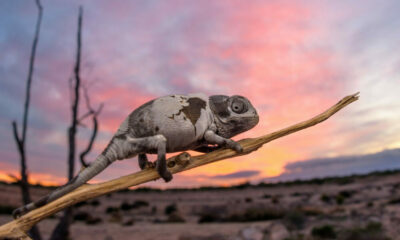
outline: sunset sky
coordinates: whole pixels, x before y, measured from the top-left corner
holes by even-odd
[[[361,165],[369,163],[367,171],[400,168],[400,59],[400,2],[396,0],[316,1],[174,0],[162,1],[148,0],[126,1],[58,1],[42,0],[44,14],[36,58],[27,144],[29,172],[33,182],[52,183],[63,183],[66,178],[67,139],[66,133],[70,120],[70,100],[67,81],[72,75],[76,45],[77,16],[79,4],[83,4],[84,12],[83,27],[82,78],[89,91],[93,105],[106,104],[99,118],[100,132],[90,159],[94,159],[104,148],[123,119],[133,110],[147,101],[163,95],[202,92],[206,94],[243,95],[250,99],[260,115],[260,123],[253,129],[234,138],[253,137],[268,133],[309,118],[323,111],[345,96],[360,91],[360,99],[324,123],[270,143],[252,154],[212,164],[179,174],[167,185],[159,180],[149,185],[160,187],[188,187],[206,185],[230,185],[249,180],[255,183],[275,179],[306,178],[312,176],[338,175],[360,172]],[[29,57],[37,14],[34,0],[1,0],[0,8],[0,180],[7,180],[9,173],[18,175],[19,159],[11,128],[11,120],[22,120],[23,104]],[[115,163],[94,180],[101,181],[138,171],[137,159],[131,159]],[[79,128],[79,149],[82,150],[88,140],[91,123],[87,121],[88,128]],[[314,163],[320,166],[313,172],[301,170]],[[87,112],[83,102],[79,113]],[[358,155],[356,163],[347,164],[355,159],[354,155]],[[385,161],[375,157],[384,154]],[[339,167],[329,168],[333,161]]]

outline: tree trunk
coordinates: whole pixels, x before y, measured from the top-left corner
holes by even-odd
[[[26,88],[24,108],[22,128],[21,136],[19,136],[17,124],[14,120],[12,123],[13,133],[17,146],[20,156],[20,163],[21,167],[20,171],[21,177],[19,183],[21,190],[23,204],[27,204],[31,202],[31,199],[29,189],[29,179],[26,162],[26,136],[28,123],[28,119],[30,100],[30,95],[32,79],[34,69],[34,65],[36,53],[37,43],[38,43],[43,9],[40,0],[35,0],[38,11],[38,15],[36,24],[35,33],[32,45],[29,66]],[[35,240],[41,240],[40,232],[36,226],[33,226],[29,233],[30,237]]]
[[[81,84],[80,77],[80,70],[81,48],[81,34],[82,20],[83,10],[81,6],[79,9],[78,23],[77,38],[77,45],[76,60],[74,70],[74,74],[75,80],[73,96],[72,101],[72,114],[71,125],[68,129],[68,144],[69,148],[68,155],[68,180],[71,180],[74,176],[75,163],[76,147],[76,139],[78,120],[79,101],[80,85]],[[60,220],[53,232],[50,239],[53,240],[67,240],[69,237],[69,228],[72,222],[73,208],[71,207],[65,210],[63,216]]]

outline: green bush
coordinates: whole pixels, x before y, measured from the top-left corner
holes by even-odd
[[[89,213],[85,212],[77,212],[74,216],[74,218],[73,216],[74,221],[85,221],[90,218],[91,218],[91,215]]]
[[[5,205],[0,205],[0,214],[7,215],[11,215],[13,211],[16,208],[11,206]]]
[[[107,214],[111,213],[118,212],[118,208],[116,207],[107,207],[106,209],[106,213],[109,213]]]
[[[325,194],[323,194],[320,196],[320,200],[326,203],[330,203],[331,199],[331,197]]]
[[[306,239],[303,234],[299,234],[292,236],[288,238],[283,239],[285,240],[305,240]]]
[[[200,214],[200,219],[199,217],[198,223],[205,223],[216,222],[220,222],[222,221],[221,217],[217,214],[213,213],[204,213]]]
[[[100,201],[96,199],[92,201],[91,200],[90,204],[95,207],[99,206],[100,205]]]
[[[360,227],[349,229],[345,232],[345,240],[389,240],[389,238],[385,236],[381,223],[373,222],[369,222],[365,227],[361,228]]]
[[[285,215],[284,220],[285,223],[289,229],[296,230],[303,229],[304,226],[306,221],[306,218],[303,212],[296,210],[294,211],[290,211]]]
[[[273,197],[272,196],[268,194],[264,194],[262,198],[268,199]]]
[[[337,195],[336,198],[336,202],[338,205],[342,205],[344,202],[344,197],[341,195]]]
[[[167,222],[172,223],[183,223],[187,221],[177,212],[175,212],[171,213],[168,217],[168,218]]]
[[[167,205],[165,209],[165,213],[166,215],[170,215],[172,213],[177,211],[177,207],[175,203],[169,205]]]
[[[324,225],[322,226],[313,228],[311,233],[313,237],[315,237],[323,239],[334,239],[338,236],[337,235],[335,231],[333,226],[329,225]]]
[[[396,199],[392,199],[387,203],[390,204],[400,204],[400,198],[394,198]]]
[[[339,194],[340,195],[344,198],[351,198],[354,193],[354,191],[350,191],[342,190],[344,191],[340,191]]]
[[[128,210],[132,209],[132,205],[126,202],[122,202],[120,206],[120,209],[124,211],[128,211]]]
[[[98,217],[91,217],[89,218],[84,222],[89,225],[94,225],[98,224],[102,222],[102,219]]]
[[[149,204],[147,201],[141,200],[137,200],[132,204],[132,208],[134,209],[142,207],[146,207],[150,205]]]
[[[137,208],[149,206],[149,204],[147,201],[139,200],[138,200],[133,203],[134,204],[130,204],[127,202],[122,202],[120,206],[120,209],[124,211],[127,211],[133,209],[137,209]]]
[[[130,226],[134,225],[135,222],[133,218],[130,219],[126,221],[121,225],[125,226]]]
[[[151,212],[153,215],[157,213],[157,206],[153,206],[151,209]]]
[[[298,209],[304,214],[307,216],[319,216],[324,214],[324,212],[320,209],[318,208],[307,207],[303,208]]]
[[[86,205],[89,203],[86,201],[82,201],[77,203],[74,205],[77,209],[78,208],[82,206]]]
[[[262,221],[280,219],[284,218],[284,212],[278,209],[274,208],[266,208],[262,209],[258,208],[247,208],[244,213],[234,214],[231,215],[226,218],[222,219],[222,221],[227,222],[243,222]]]
[[[278,204],[279,202],[279,198],[276,196],[274,196],[274,198],[273,196],[271,200],[273,204]]]

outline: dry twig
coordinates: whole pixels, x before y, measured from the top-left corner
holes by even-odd
[[[87,109],[89,110],[87,114],[83,115],[85,116],[80,119],[82,119],[87,115],[92,115],[93,126],[93,130],[90,139],[86,148],[80,153],[79,158],[80,156],[81,167],[84,168],[88,167],[89,165],[85,160],[86,154],[87,156],[92,149],[92,148],[97,135],[98,127],[98,122],[97,117],[100,113],[104,105],[103,103],[100,104],[97,110],[93,109],[90,103],[90,99],[88,93],[88,89],[83,84],[82,86],[84,95]]]
[[[159,175],[155,169],[148,168],[144,170],[106,182],[92,185],[85,185],[62,197],[40,208],[34,210],[19,218],[0,227],[0,238],[4,237],[13,238],[19,238],[26,237],[25,232],[29,230],[33,225],[45,218],[50,216],[63,209],[82,201],[94,198],[99,196],[158,179]],[[276,139],[315,125],[327,119],[341,109],[358,99],[358,93],[346,97],[324,112],[310,119],[272,133],[260,137],[245,139],[239,141],[244,150],[241,154],[229,149],[222,149],[198,156],[192,157],[185,152],[168,159],[168,165],[170,173],[176,173],[184,171],[207,164],[221,160],[247,154],[258,149],[266,143]]]

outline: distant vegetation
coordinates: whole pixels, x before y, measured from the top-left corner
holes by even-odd
[[[283,210],[278,208],[266,207],[262,208],[256,207],[251,207],[244,209],[246,210],[237,213],[231,214],[226,214],[225,211],[214,211],[214,208],[207,208],[202,211],[199,215],[198,223],[222,222],[245,222],[264,221],[269,220],[284,219],[286,212]]]
[[[346,240],[389,240],[389,239],[384,233],[381,223],[374,222],[370,222],[364,227],[357,227],[349,229],[346,230],[344,234]]]
[[[133,209],[137,209],[142,207],[146,207],[150,205],[149,204],[147,201],[141,200],[136,200],[131,204],[127,202],[122,202],[120,206],[120,209],[124,211],[127,211]]]
[[[337,235],[335,230],[333,226],[329,225],[325,225],[318,227],[314,227],[312,230],[311,234],[314,238],[315,237],[323,239],[336,239]]]
[[[15,209],[15,207],[7,205],[0,205],[0,214],[3,215],[11,215],[13,210]]]
[[[176,204],[172,203],[174,204],[167,205],[165,209],[165,214],[168,215],[173,213],[177,211],[177,207]]]
[[[344,185],[352,183],[357,179],[360,179],[373,176],[380,176],[391,175],[400,173],[400,169],[396,170],[376,171],[371,173],[365,174],[356,174],[348,176],[335,177],[317,178],[306,180],[297,180],[281,182],[265,183],[264,182],[254,185],[248,182],[236,185],[226,187],[224,186],[206,186],[195,188],[173,188],[164,190],[156,188],[144,187],[140,187],[134,190],[126,189],[119,191],[119,193],[147,192],[173,192],[194,191],[227,190],[236,189],[255,188],[262,187],[260,188],[271,187],[289,186],[302,185],[312,185],[333,184]],[[58,186],[45,186],[40,184],[31,185],[31,187],[37,187],[49,189],[54,189]],[[11,183],[0,181],[0,184],[9,185],[17,185],[16,182]]]

